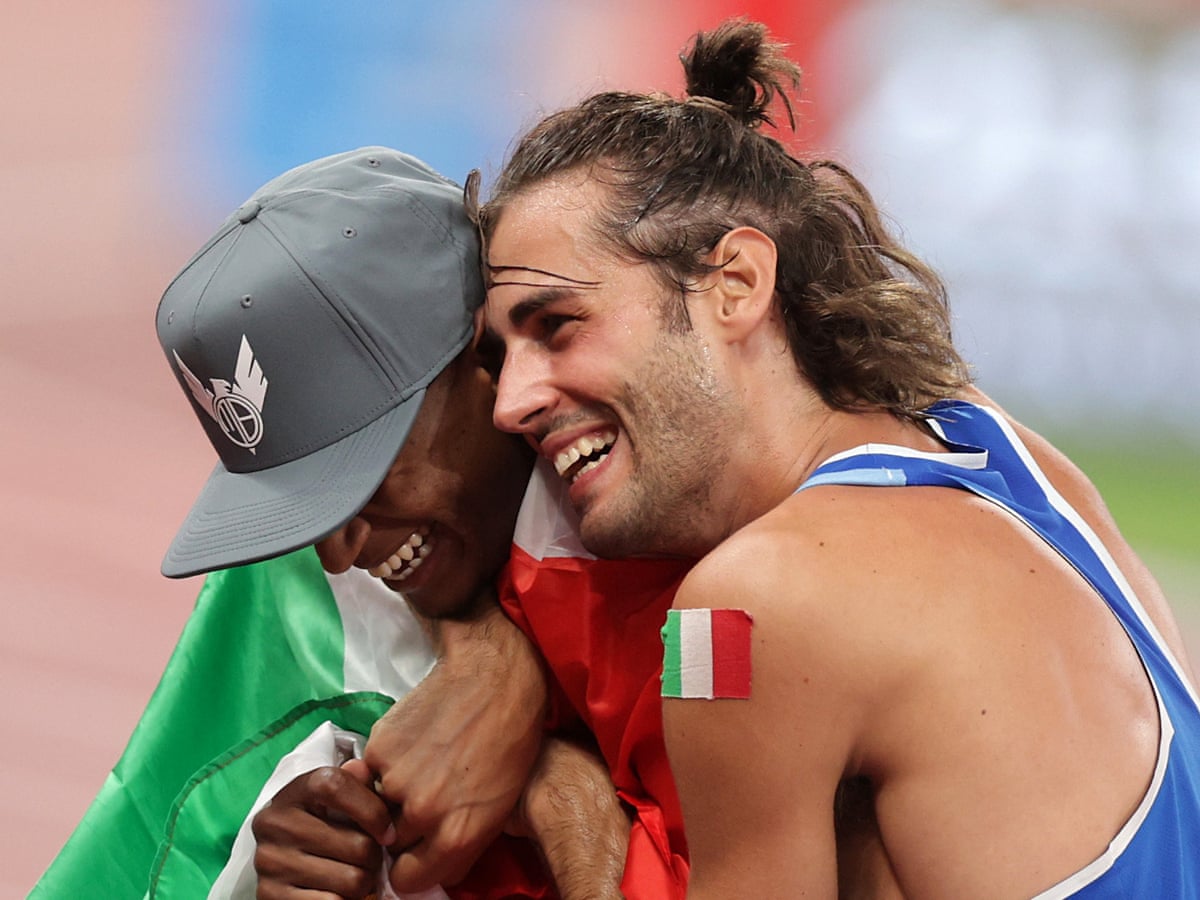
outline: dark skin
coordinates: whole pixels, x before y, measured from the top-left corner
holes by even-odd
[[[494,390],[487,375],[480,369],[475,349],[468,349],[446,367],[428,387],[418,417],[381,486],[351,520],[315,545],[324,569],[336,574],[357,566],[378,575],[379,568],[420,534],[418,553],[428,553],[417,569],[379,574],[388,587],[401,594],[415,611],[428,619],[467,618],[480,607],[480,595],[507,560],[515,520],[532,465],[532,456],[523,441],[497,432],[490,424]]]
[[[281,790],[253,824],[258,847],[254,863],[259,875],[258,897],[267,900],[295,898],[365,898],[376,893],[384,846],[399,847],[387,804],[375,793],[369,768],[362,760],[351,760],[339,767],[323,767],[302,775]],[[628,819],[597,752],[580,743],[554,736],[546,738],[525,790],[504,827],[506,832],[536,841],[562,898],[617,898],[628,844]]]
[[[368,780],[355,765],[346,773],[322,770],[291,784],[255,818],[258,839],[259,897],[291,897],[296,885],[350,886],[363,880],[378,854],[363,854],[362,841],[396,850],[392,878],[398,890],[412,891],[458,880],[502,828],[538,755],[545,691],[542,675],[523,636],[500,613],[489,586],[507,557],[516,514],[532,463],[525,444],[490,427],[493,388],[470,348],[459,356],[429,386],[416,421],[381,486],[354,518],[315,546],[324,568],[336,574],[354,566],[374,570],[407,545],[409,555],[423,556],[418,567],[398,563],[383,581],[428,621],[439,662],[428,677],[378,721],[367,746],[365,770],[374,774]],[[344,792],[349,809],[334,794],[351,783],[362,790]],[[324,842],[348,830],[359,839]],[[528,662],[514,669],[500,654]],[[379,782],[382,798],[367,787]]]
[[[303,775],[283,788],[252,824],[257,844],[255,866],[259,876],[257,896],[266,900],[299,896],[322,897],[362,898],[376,892],[382,859],[382,846],[393,843],[394,830],[388,808],[372,790],[370,771],[362,760],[351,760],[341,767],[324,767]]]
[[[500,611],[490,585],[508,555],[515,517],[530,472],[531,455],[524,441],[496,431],[490,423],[494,388],[472,349],[459,356],[430,386],[417,421],[384,482],[355,518],[316,545],[317,553],[328,572],[342,572],[353,566],[367,569],[403,595],[427,625],[439,660],[429,675],[374,725],[362,760],[316,770],[293,780],[254,818],[259,898],[367,896],[376,887],[383,846],[393,854],[389,878],[396,891],[415,892],[460,881],[480,854],[505,828],[540,841],[551,872],[595,896],[596,884],[620,882],[628,824],[603,765],[589,750],[572,743],[552,742],[553,752],[540,752],[546,692],[540,661],[524,636]],[[429,554],[406,576],[406,561],[381,567],[416,535]],[[571,840],[572,834],[594,832],[601,822],[608,831],[605,855]],[[584,830],[565,823],[571,818],[589,821]]]

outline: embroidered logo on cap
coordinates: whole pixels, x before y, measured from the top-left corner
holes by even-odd
[[[186,366],[176,352],[172,351],[175,359],[197,402],[217,423],[230,440],[253,453],[263,437],[264,427],[262,412],[268,381],[257,362],[247,338],[243,334],[236,364],[233,384],[223,379],[211,378],[211,392]]]

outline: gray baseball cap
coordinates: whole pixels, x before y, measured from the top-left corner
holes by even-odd
[[[269,182],[237,209],[169,285],[157,310],[157,332],[166,356],[220,460],[165,555],[162,574],[181,577],[269,558],[311,544],[344,525],[363,507],[385,477],[417,415],[427,386],[471,341],[474,312],[483,300],[477,231],[465,213],[461,189],[415,158],[384,147],[369,147],[305,163]]]

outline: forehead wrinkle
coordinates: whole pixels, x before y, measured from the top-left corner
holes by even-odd
[[[536,287],[551,287],[552,285],[543,283],[539,281],[497,281],[496,277],[504,277],[504,273],[515,272],[546,276],[548,279],[560,281],[583,288],[594,288],[600,286],[600,282],[574,278],[547,270],[527,266],[507,265],[496,265],[488,263],[488,268],[493,285],[516,285]]]

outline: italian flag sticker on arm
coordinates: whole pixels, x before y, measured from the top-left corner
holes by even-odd
[[[664,698],[749,699],[751,681],[750,642],[752,615],[741,609],[673,609],[668,611],[666,623],[663,628],[664,656],[661,693]]]

